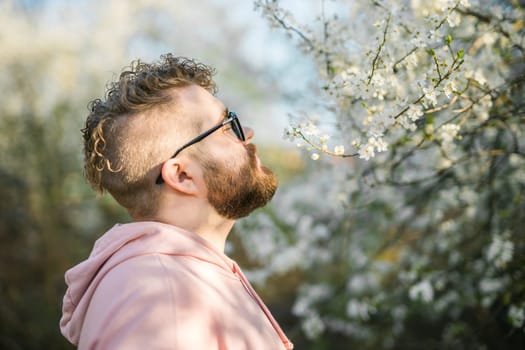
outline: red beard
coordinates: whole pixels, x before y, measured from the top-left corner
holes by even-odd
[[[259,168],[256,153],[256,145],[250,144],[246,145],[248,160],[238,171],[219,165],[216,161],[206,159],[203,161],[204,169],[204,179],[208,188],[208,200],[221,216],[230,219],[238,219],[249,215],[252,211],[265,205],[270,201],[276,191],[278,184],[278,180],[270,169],[266,167]]]

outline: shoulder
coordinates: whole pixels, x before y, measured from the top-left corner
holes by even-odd
[[[159,254],[144,254],[122,261],[108,270],[100,280],[92,296],[84,321],[80,344],[89,348],[93,344],[97,344],[102,348],[122,348],[131,349],[148,348],[154,338],[160,342],[162,338],[164,346],[168,343],[176,341],[177,333],[172,331],[176,324],[176,302],[181,299],[180,293],[174,290],[169,282],[168,273],[163,265],[163,256]],[[171,275],[178,275],[176,264],[172,264]],[[165,348],[161,346],[156,348]]]
[[[108,267],[105,273],[101,278],[97,290],[99,293],[110,294],[118,290],[119,297],[129,293],[137,297],[160,293],[166,295],[166,285],[174,277],[184,273],[185,268],[184,263],[180,261],[177,257],[167,256],[156,253],[149,253],[135,256]],[[107,262],[111,264],[111,260]]]

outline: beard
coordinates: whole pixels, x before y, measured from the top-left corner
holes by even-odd
[[[206,159],[203,161],[204,169],[204,179],[208,188],[208,201],[216,210],[220,215],[226,218],[235,220],[247,216],[256,209],[264,206],[271,200],[278,186],[278,180],[271,170],[265,167],[259,168],[257,164],[256,151],[256,146],[249,143],[246,147],[248,159],[237,171],[219,164],[215,160]]]

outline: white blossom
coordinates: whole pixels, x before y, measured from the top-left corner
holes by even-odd
[[[339,146],[335,146],[334,151],[335,154],[339,155],[343,155],[345,151],[345,149],[343,145],[337,145]]]
[[[469,8],[471,5],[470,0],[460,0],[459,4],[464,7],[467,8]]]
[[[409,291],[409,295],[410,299],[415,300],[420,300],[427,303],[432,301],[434,297],[434,290],[429,280],[423,280],[418,283],[412,286]]]
[[[455,80],[449,80],[445,85],[443,89],[443,92],[447,98],[451,98],[454,94],[457,89],[456,85],[454,81]]]
[[[510,319],[511,323],[514,327],[518,328],[523,326],[525,322],[525,304],[519,305],[513,305],[515,304],[511,305],[508,311],[508,318]]]
[[[359,154],[359,158],[366,160],[369,160],[375,156],[374,146],[370,145],[371,144],[367,144],[365,145],[360,147],[358,154]]]
[[[445,144],[449,144],[453,142],[457,137],[458,133],[460,129],[460,126],[456,124],[452,124],[448,123],[450,124],[445,124],[443,125],[439,128],[437,138]]]
[[[318,337],[325,330],[325,326],[323,322],[317,313],[312,312],[307,315],[301,322],[301,326],[306,336],[310,339],[314,339]]]
[[[447,21],[450,26],[450,27],[454,27],[458,26],[461,22],[461,16],[456,12],[451,12],[447,17]]]
[[[422,89],[424,96],[424,103],[431,106],[434,106],[438,104],[437,99],[438,95],[438,91],[432,87],[433,88],[429,88],[423,87]]]
[[[472,106],[472,110],[476,117],[480,119],[482,121],[486,121],[489,117],[489,112],[493,104],[492,99],[490,95],[485,95],[487,96],[482,97],[479,101]]]
[[[406,113],[407,117],[412,121],[417,121],[423,114],[423,112],[421,106],[417,105],[410,105],[409,108]]]
[[[490,278],[489,277],[482,279],[479,283],[479,289],[482,293],[487,294],[493,294],[498,292],[504,289],[507,282],[503,279],[497,278]]]
[[[304,125],[300,125],[300,127],[306,136],[316,136],[320,134],[320,131],[316,125],[311,122],[309,122]]]
[[[375,313],[376,309],[372,306],[364,302],[359,301],[354,299],[352,299],[347,303],[346,312],[349,318],[355,318],[363,320],[368,320],[371,314]]]
[[[488,249],[486,254],[487,260],[493,263],[496,267],[501,268],[505,267],[513,258],[514,247],[514,243],[507,238],[508,234],[503,234],[499,235],[495,235],[492,237],[492,241]]]

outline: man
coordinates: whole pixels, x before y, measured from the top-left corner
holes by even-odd
[[[276,191],[277,180],[270,170],[262,166],[251,143],[254,130],[241,126],[238,116],[214,96],[213,69],[189,59],[176,57],[167,54],[154,64],[137,62],[121,74],[118,80],[109,85],[105,100],[94,100],[83,131],[86,178],[95,189],[109,192],[129,213],[134,222],[115,226],[98,239],[88,259],[67,271],[65,277],[68,289],[64,298],[61,331],[68,340],[83,349],[293,349],[292,345],[236,264],[223,253],[225,241],[235,221],[267,203]]]

